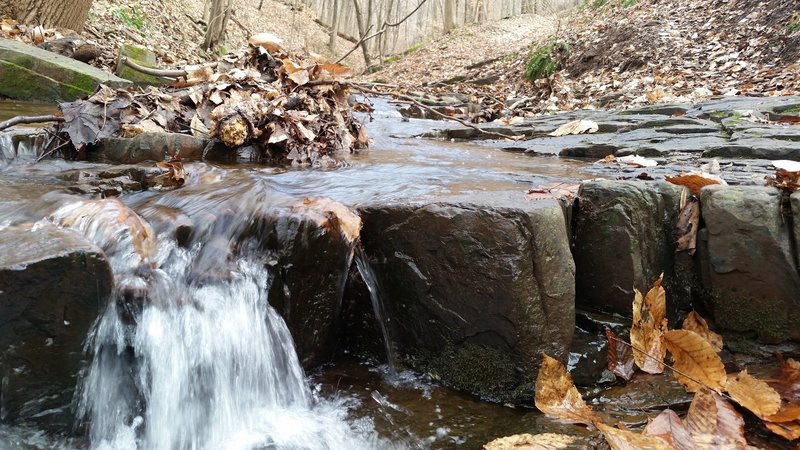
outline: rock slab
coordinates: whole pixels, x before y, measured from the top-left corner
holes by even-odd
[[[130,81],[118,77],[79,61],[15,41],[0,39],[0,95],[13,99],[47,101],[72,101],[84,95],[91,94],[100,83],[116,88],[130,85]]]
[[[0,420],[15,422],[37,422],[45,426],[68,430],[72,421],[69,410],[79,371],[84,360],[83,343],[92,325],[111,292],[113,281],[111,269],[104,253],[76,233],[48,226],[32,232],[30,227],[9,227],[0,231],[0,379]]]

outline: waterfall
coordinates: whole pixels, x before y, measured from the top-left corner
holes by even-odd
[[[179,246],[172,236],[154,236],[151,226],[118,200],[77,201],[62,207],[45,220],[80,231],[108,253],[114,272],[117,291],[87,339],[87,349],[93,357],[77,392],[78,412],[88,429],[92,450],[121,450],[373,449],[393,447],[377,437],[370,421],[347,422],[348,409],[342,402],[317,398],[307,384],[287,326],[267,300],[268,274],[255,245],[233,245],[251,218],[222,221],[199,232],[190,245]]]
[[[360,245],[356,249],[355,261],[358,270],[368,289],[374,313],[380,327],[384,344],[388,367],[391,376],[397,375],[395,353],[388,327],[388,319],[380,294],[377,278],[369,263]]]

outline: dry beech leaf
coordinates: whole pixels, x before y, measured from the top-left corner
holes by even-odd
[[[690,189],[694,195],[699,196],[702,187],[715,184],[727,184],[721,177],[708,173],[697,171],[691,171],[693,172],[684,173],[674,176],[665,176],[666,181],[677,185],[684,186]]]
[[[776,413],[770,416],[764,419],[771,422],[787,422],[800,421],[800,404],[795,404],[787,403],[782,405],[781,409]]]
[[[681,210],[676,227],[676,233],[677,237],[676,246],[676,251],[688,251],[689,256],[694,255],[696,247],[696,240],[699,226],[700,216],[700,207],[699,202],[696,197],[692,197]]]
[[[269,33],[259,33],[249,38],[248,41],[249,44],[255,46],[260,46],[266,50],[272,52],[276,52],[280,50],[282,41],[279,37]]]
[[[484,445],[482,450],[552,450],[567,449],[574,445],[575,437],[562,434],[548,433],[534,435],[528,434],[520,434],[496,439]]]
[[[729,377],[726,384],[726,389],[728,393],[737,403],[751,411],[762,418],[776,414],[780,410],[781,404],[781,399],[779,394],[765,382],[757,379],[748,374],[745,369],[734,377]]]
[[[781,372],[781,377],[773,382],[773,387],[777,389],[782,397],[788,401],[800,401],[800,362],[790,358],[784,360],[781,356],[780,360]]]
[[[662,438],[678,450],[697,450],[697,447],[683,423],[676,413],[669,409],[662,411],[662,412],[645,427],[643,433],[649,436],[653,436]]]
[[[535,406],[549,417],[567,422],[591,424],[602,422],[599,416],[584,402],[571,377],[562,363],[545,354],[537,376],[535,391]]]
[[[557,137],[561,136],[582,134],[585,133],[594,133],[598,131],[599,127],[597,123],[589,120],[576,119],[561,126],[557,129],[549,134],[549,136]]]
[[[630,346],[622,342],[608,327],[605,331],[608,343],[607,367],[611,372],[627,381],[631,379],[635,370],[633,352]]]
[[[298,211],[303,211],[307,213],[321,226],[327,229],[332,229],[337,230],[351,243],[356,241],[359,237],[362,224],[360,216],[351,209],[341,203],[325,198],[318,198],[314,199],[305,199],[301,204],[293,208]]]
[[[773,433],[782,437],[789,440],[793,440],[800,439],[800,421],[778,423],[765,421],[764,423],[767,428]]]
[[[666,352],[663,341],[664,334],[667,330],[665,291],[661,285],[663,278],[663,273],[655,282],[645,297],[636,289],[633,305],[633,321],[630,333],[631,344],[637,348],[656,358],[656,360],[638,351],[633,352],[634,361],[639,368],[646,372],[653,374],[663,373],[664,369],[663,362]]]
[[[616,428],[603,424],[597,424],[598,427],[613,450],[640,450],[644,449],[653,450],[675,450],[667,441],[659,437],[635,433],[631,431]]]
[[[723,338],[718,334],[710,330],[706,321],[706,320],[695,311],[691,311],[686,317],[682,325],[682,329],[693,331],[701,336],[709,342],[716,352],[720,352],[723,348]]]
[[[743,448],[747,445],[744,433],[744,420],[738,412],[718,394],[707,389],[702,389],[696,393],[684,421],[687,430],[694,440],[700,447],[709,448]]]
[[[696,392],[704,387],[680,373],[681,372],[703,383],[708,387],[720,391],[724,389],[726,374],[724,366],[719,356],[709,342],[697,333],[687,330],[671,330],[664,334],[664,341],[667,348],[673,356],[675,370],[672,375],[690,392]]]

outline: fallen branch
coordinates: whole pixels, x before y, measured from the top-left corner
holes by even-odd
[[[48,122],[63,122],[65,118],[54,115],[44,115],[40,116],[18,116],[7,120],[0,123],[0,132],[12,126],[20,124],[28,124]]]
[[[149,75],[160,77],[177,78],[184,77],[188,75],[187,71],[178,69],[179,70],[174,70],[151,68],[140,65],[132,61],[126,57],[121,57],[121,63],[136,71]]]
[[[485,130],[469,122],[440,112],[435,109],[425,105],[419,102],[412,97],[394,92],[384,92],[376,91],[354,83],[344,83],[347,85],[365,94],[380,95],[387,95],[399,99],[423,109],[444,119],[454,121],[473,129],[485,135],[503,139],[521,140],[525,137],[521,135],[508,135],[491,131]]]

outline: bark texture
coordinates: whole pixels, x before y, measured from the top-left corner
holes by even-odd
[[[56,27],[65,28],[76,31],[81,31],[86,21],[93,0],[0,0],[0,16],[8,16],[23,24],[42,24],[45,28]]]

